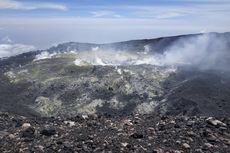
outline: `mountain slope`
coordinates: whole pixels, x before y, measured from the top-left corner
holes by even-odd
[[[180,114],[187,115],[229,116],[230,112],[230,76],[228,68],[230,59],[229,48],[230,50],[230,33],[210,33],[208,34],[201,34],[178,36],[146,40],[138,40],[108,44],[70,43],[64,43],[43,51],[31,52],[0,60],[0,75],[1,79],[0,90],[0,111],[13,113],[28,116],[56,116],[58,115],[71,116],[84,113],[90,114],[95,113],[99,113],[115,115],[122,115],[134,113],[156,113],[176,115]]]

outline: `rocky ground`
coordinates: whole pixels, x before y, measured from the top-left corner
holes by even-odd
[[[195,117],[177,116],[158,116],[153,114],[149,115],[143,115],[135,114],[128,116],[118,117],[114,117],[102,115],[80,115],[70,118],[57,117],[53,118],[29,118],[13,115],[6,113],[0,113],[0,152],[4,153],[23,152],[102,152],[106,153],[119,152],[129,152],[176,153],[185,153],[192,152],[201,153],[205,152],[210,153],[226,153],[230,152],[230,118]]]

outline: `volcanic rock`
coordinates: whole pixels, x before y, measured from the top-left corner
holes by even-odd
[[[225,127],[228,126],[224,123],[211,117],[210,116],[207,120],[208,123],[215,126],[221,126]]]
[[[190,149],[191,148],[189,144],[185,143],[182,144],[183,148],[188,149]]]
[[[138,133],[134,133],[129,136],[135,139],[140,139],[144,138],[143,134]]]
[[[33,127],[30,127],[26,128],[26,129],[22,131],[22,137],[32,138],[34,136],[35,130]]]
[[[52,128],[47,128],[49,129],[44,129],[39,133],[46,136],[51,136],[55,134],[56,134],[56,130]]]

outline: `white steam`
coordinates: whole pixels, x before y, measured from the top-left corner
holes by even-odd
[[[230,49],[228,45],[229,41],[228,38],[221,37],[217,37],[216,35],[209,34],[205,34],[199,36],[188,39],[181,39],[172,45],[163,55],[162,62],[166,65],[170,65],[187,64],[191,65],[196,66],[202,69],[224,69],[229,66],[230,60]]]
[[[39,60],[52,58],[54,56],[58,54],[56,53],[50,53],[46,51],[45,51],[40,54],[36,55],[36,57],[34,61]]]
[[[73,62],[77,65],[83,65],[83,63],[86,63],[92,65],[104,65],[102,66],[109,65],[136,65],[145,64],[160,65],[159,60],[157,60],[156,56],[152,56],[145,54],[134,53],[123,51],[105,50],[96,50],[96,52],[93,48],[91,51],[86,51],[78,53],[77,56],[76,60]]]
[[[146,64],[164,66],[192,65],[202,69],[225,69],[230,66],[230,46],[229,42],[230,42],[228,37],[219,36],[214,34],[205,34],[201,35],[188,38],[181,37],[178,41],[175,42],[170,46],[162,53],[151,52],[151,48],[149,45],[145,45],[142,51],[138,52],[117,51],[111,50],[102,50],[98,47],[94,48],[90,51],[86,52],[79,56],[78,60],[81,60],[93,65],[135,65]],[[77,61],[75,64],[78,65]]]
[[[229,65],[230,61],[229,46],[229,38],[220,37],[214,34],[203,34],[198,36],[190,37],[182,37],[175,42],[170,46],[163,52],[153,51],[150,45],[143,46],[143,50],[136,52],[127,51],[123,50],[106,49],[102,49],[99,47],[94,47],[90,50],[85,51],[75,52],[76,58],[74,62],[77,66],[88,65],[101,65],[105,66],[108,65],[138,65],[145,64],[163,66],[169,66],[188,65],[195,66],[202,69],[226,69]],[[36,60],[50,58],[55,55],[60,53],[52,53],[44,52],[39,55],[37,55]]]

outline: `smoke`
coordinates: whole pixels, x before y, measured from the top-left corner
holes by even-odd
[[[45,51],[40,54],[36,55],[35,59],[33,60],[35,61],[39,60],[52,58],[54,56],[58,54],[59,53],[53,52],[55,53],[50,53],[46,51]]]
[[[230,37],[222,34],[220,35],[211,33],[207,34],[196,35],[188,37],[181,37],[175,41],[171,45],[166,47],[161,46],[167,48],[162,52],[152,50],[152,44],[144,45],[142,50],[135,52],[123,50],[116,50],[112,48],[108,49],[109,48],[92,47],[92,50],[81,51],[79,52],[73,51],[76,55],[76,59],[74,63],[79,66],[86,65],[104,65],[102,66],[111,65],[138,65],[145,64],[163,66],[170,66],[174,67],[183,65],[188,65],[196,67],[200,69],[227,69],[230,64],[230,56],[229,52],[230,46]],[[52,53],[44,52],[36,56],[36,60],[50,58],[55,55],[64,53]]]
[[[230,45],[229,43],[230,41],[228,37],[221,36],[221,37],[215,34],[204,34],[198,36],[186,39],[185,38],[181,38],[165,51],[163,55],[162,62],[165,65],[183,65],[185,64],[194,66],[201,69],[225,69],[230,66],[230,51],[229,53]]]
[[[160,53],[157,51],[154,52],[149,45],[145,45],[142,51],[136,52],[121,51],[109,50],[102,50],[98,47],[94,48],[89,52],[85,52],[84,56],[80,55],[78,61],[81,60],[94,65],[133,65],[148,64],[162,66],[173,66],[188,65],[196,67],[200,69],[227,69],[230,65],[230,41],[229,37],[225,37],[225,35],[219,35],[211,33],[209,34],[204,34],[198,35],[191,37],[182,37],[176,41],[171,45],[162,53]]]
[[[110,49],[112,50],[100,50],[99,47],[96,51],[95,48],[91,48],[93,49],[90,51],[79,52],[75,61],[75,64],[78,65],[83,65],[83,63],[93,65],[104,65],[102,66],[111,65],[135,65],[139,58],[139,55],[136,53],[132,53],[124,51],[117,51]]]

